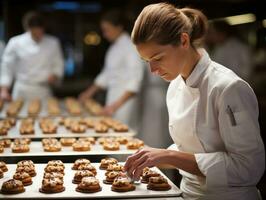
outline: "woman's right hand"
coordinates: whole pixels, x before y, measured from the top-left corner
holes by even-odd
[[[91,98],[91,96],[92,96],[88,90],[86,90],[81,93],[80,94],[78,97],[79,101],[84,102],[86,102],[84,101],[88,99]]]

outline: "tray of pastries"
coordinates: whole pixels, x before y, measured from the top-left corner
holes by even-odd
[[[28,138],[17,138],[12,140],[10,139],[0,139],[0,156],[8,157],[39,156],[49,156],[84,155],[127,155],[135,153],[136,151],[144,146],[144,142],[140,139],[128,137],[114,137],[116,138],[104,137],[97,138],[91,137],[84,137],[76,138],[61,138],[60,139],[54,138],[45,138],[40,141],[32,141]],[[134,147],[133,149],[132,143],[134,143]]]
[[[18,119],[11,117],[0,120],[0,137],[13,138],[23,137],[32,138],[62,137],[80,137],[89,136],[93,137],[110,136],[134,136],[135,132],[126,125],[119,121],[108,117],[94,118],[96,117],[66,117],[50,118],[44,117],[36,119],[36,118],[29,117],[21,119]]]
[[[51,160],[45,164],[35,164],[30,160],[22,160],[15,164],[7,164],[3,162],[0,162],[0,186],[0,198],[9,199],[7,198],[17,199],[36,198],[34,199],[69,198],[89,198],[93,199],[98,198],[129,198],[176,197],[180,196],[181,192],[158,168],[144,168],[140,181],[136,182],[132,182],[130,178],[123,171],[123,163],[119,163],[115,158],[103,158],[100,163],[91,163],[90,160],[83,158],[79,158],[73,163],[64,163],[60,160]]]

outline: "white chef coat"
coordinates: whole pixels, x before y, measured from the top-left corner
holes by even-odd
[[[95,78],[95,84],[103,88],[107,89],[107,94],[106,105],[110,105],[120,97],[127,91],[131,92],[138,93],[141,87],[143,77],[144,69],[144,65],[138,55],[134,45],[132,43],[130,37],[127,33],[122,33],[116,40],[109,48],[107,52],[105,57],[105,61],[103,69],[100,74]],[[114,115],[113,117],[123,122],[129,124],[133,128],[137,129],[138,103],[137,96],[134,96],[127,101]]]
[[[174,149],[194,154],[200,171],[206,176],[204,178],[179,170],[181,175],[183,176],[180,187],[184,194],[184,199],[212,199],[216,200],[220,199],[225,200],[235,199],[248,200],[254,200],[258,199],[258,195],[256,185],[264,172],[265,164],[265,157],[264,146],[260,135],[260,131],[258,121],[258,107],[256,97],[250,86],[233,72],[221,65],[212,61],[205,50],[198,50],[202,55],[200,60],[185,82],[180,75],[170,83],[167,94],[167,102],[169,117],[169,129],[171,136],[175,143]],[[228,111],[228,105],[233,112],[232,116]],[[234,125],[233,119],[235,119],[236,125]]]
[[[43,39],[39,42],[34,41],[31,36],[30,32],[26,32],[10,39],[7,45],[2,58],[1,69],[1,75],[0,84],[3,86],[10,86],[14,78],[15,79],[15,83],[12,94],[13,98],[22,97],[25,99],[29,99],[38,97],[40,98],[44,98],[51,95],[50,89],[48,85],[48,77],[53,74],[60,78],[63,76],[63,72],[64,66],[62,54],[59,42],[56,38],[48,35],[44,35]]]

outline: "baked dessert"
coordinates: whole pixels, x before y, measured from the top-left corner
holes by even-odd
[[[97,141],[98,141],[98,143],[102,145],[106,142],[114,142],[115,140],[115,138],[109,137],[99,137]]]
[[[167,179],[166,179],[162,176],[157,176],[155,177],[150,177],[149,180],[147,187],[147,189],[152,190],[159,191],[163,191],[170,190],[171,188],[171,187],[168,183]]]
[[[111,171],[106,173],[106,177],[105,180],[102,181],[106,184],[112,184],[114,180],[120,173],[119,171]]]
[[[13,144],[30,144],[31,143],[31,139],[29,138],[15,138],[13,142]]]
[[[87,99],[84,103],[85,108],[92,114],[97,116],[98,114],[99,116],[101,112],[102,114],[103,107],[99,103],[92,99]]]
[[[49,114],[51,116],[56,116],[60,115],[61,111],[60,109],[58,100],[55,98],[49,98],[47,102],[48,115]]]
[[[72,115],[81,115],[82,113],[81,107],[79,102],[75,99],[71,97],[67,97],[69,98],[66,98],[65,103],[67,111]]]
[[[6,113],[7,116],[12,117],[16,117],[19,112],[20,111],[22,107],[24,102],[23,103],[23,99],[19,98],[18,99],[11,102],[7,108]]]
[[[91,149],[90,144],[89,142],[81,141],[76,141],[72,146],[74,151],[89,151]]]
[[[103,170],[106,170],[109,164],[116,164],[119,162],[114,158],[103,158],[105,159],[101,159],[100,167],[99,168]]]
[[[111,171],[118,171],[122,172],[124,169],[123,165],[119,164],[109,164],[106,170],[107,171],[106,174]]]
[[[101,187],[99,183],[99,180],[94,177],[86,177],[82,178],[82,179],[81,183],[79,183],[76,189],[77,192],[88,193],[92,193],[101,191]]]
[[[114,139],[116,140],[114,141],[118,142],[123,145],[127,144],[130,139],[131,139],[133,138],[124,137],[126,136],[121,136]]]
[[[4,172],[8,171],[8,169],[5,162],[1,161],[0,162],[0,169]]]
[[[1,111],[4,105],[4,101],[0,99],[0,111]]]
[[[81,137],[77,140],[82,141],[89,142],[91,144],[95,144],[95,138],[93,137]]]
[[[30,116],[34,116],[38,115],[38,114],[40,111],[41,107],[41,103],[40,99],[34,99],[29,102],[28,111],[28,115]]]
[[[112,191],[119,192],[126,192],[135,190],[135,186],[131,183],[130,179],[125,174],[119,173],[121,174],[117,176],[114,180],[112,184],[112,188],[111,186]]]
[[[5,119],[6,121],[10,126],[10,128],[16,125],[16,118],[15,118],[10,117]]]
[[[82,123],[88,127],[89,128],[94,128],[94,126],[96,122],[94,119],[87,117],[88,118],[83,118],[82,121]]]
[[[40,192],[45,193],[57,193],[62,192],[66,189],[65,188],[63,185],[63,180],[59,179],[61,178],[51,177],[53,178],[47,179],[46,178],[42,180],[42,186],[39,190]]]
[[[73,133],[84,133],[86,131],[86,127],[78,122],[74,122],[72,123],[70,128]]]
[[[72,183],[76,184],[80,183],[83,177],[94,177],[95,175],[94,173],[88,170],[80,170],[76,172],[72,181]]]
[[[113,127],[114,131],[117,132],[128,132],[129,129],[127,125],[121,123],[119,124],[115,124]]]
[[[78,170],[79,166],[89,164],[91,163],[90,160],[83,158],[79,158],[81,159],[77,159],[74,163],[72,167],[72,170]]]
[[[147,170],[146,167],[143,171],[141,181],[143,183],[147,183],[149,182],[149,178],[152,177],[157,177],[161,175],[157,172],[148,168]]]
[[[13,144],[12,147],[12,152],[15,153],[25,153],[30,151],[29,145],[25,144]]]
[[[57,166],[47,165],[44,169],[45,172],[48,173],[55,172],[60,173],[64,175],[64,167],[62,166]]]
[[[103,144],[103,148],[104,150],[115,151],[120,149],[120,144],[117,142],[106,142]]]
[[[6,181],[2,184],[1,191],[2,194],[16,194],[21,193],[25,191],[25,189],[22,182],[18,180],[12,179],[8,179],[10,180]]]
[[[25,165],[26,166],[17,166],[16,171],[16,173],[19,173],[26,172],[32,177],[36,176],[36,172],[34,167],[33,166],[29,166]]]
[[[43,179],[60,178],[59,179],[63,180],[64,174],[57,172],[45,172],[43,176]]]
[[[66,146],[72,146],[72,144],[77,140],[74,138],[61,138],[60,141],[61,145]]]
[[[59,141],[55,138],[46,138],[42,139],[42,144],[43,146],[53,144],[58,142]]]
[[[64,163],[60,160],[50,160],[47,164],[47,166],[55,166],[58,167],[56,166],[63,167],[65,169]]]
[[[96,169],[93,165],[89,164],[86,164],[84,165],[80,165],[78,168],[78,170],[88,170],[91,171],[96,177],[97,173]]]
[[[4,151],[4,147],[0,145],[0,153],[3,153]]]
[[[13,175],[13,179],[22,181],[23,185],[26,186],[31,185],[32,183],[32,177],[26,172],[17,172]]]
[[[57,125],[50,119],[46,118],[42,118],[42,120],[41,118],[39,122],[40,128],[41,128],[43,133],[46,134],[53,134],[57,132]]]
[[[7,148],[11,146],[11,139],[1,139],[0,142],[0,146],[4,146],[2,147]]]
[[[0,136],[4,136],[7,135],[10,128],[9,129],[9,124],[6,124],[8,123],[4,120],[0,120]]]
[[[43,146],[44,151],[49,152],[56,152],[61,151],[62,146],[61,145],[57,140],[55,143],[53,143],[47,144]]]
[[[127,142],[129,143],[126,144],[127,148],[128,149],[135,150],[140,148],[144,146],[144,142],[142,140],[135,138],[133,139]]]
[[[35,166],[32,160],[22,160],[17,163],[17,167],[22,167],[27,166],[31,167],[35,169]]]
[[[96,133],[107,133],[108,131],[108,126],[107,126],[104,124],[100,123],[96,123],[94,126],[94,129]]]
[[[0,179],[3,178],[4,174],[4,173],[0,168]]]

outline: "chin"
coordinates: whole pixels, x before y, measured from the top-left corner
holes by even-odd
[[[175,78],[169,75],[165,75],[160,77],[167,82],[170,82],[175,79]]]

